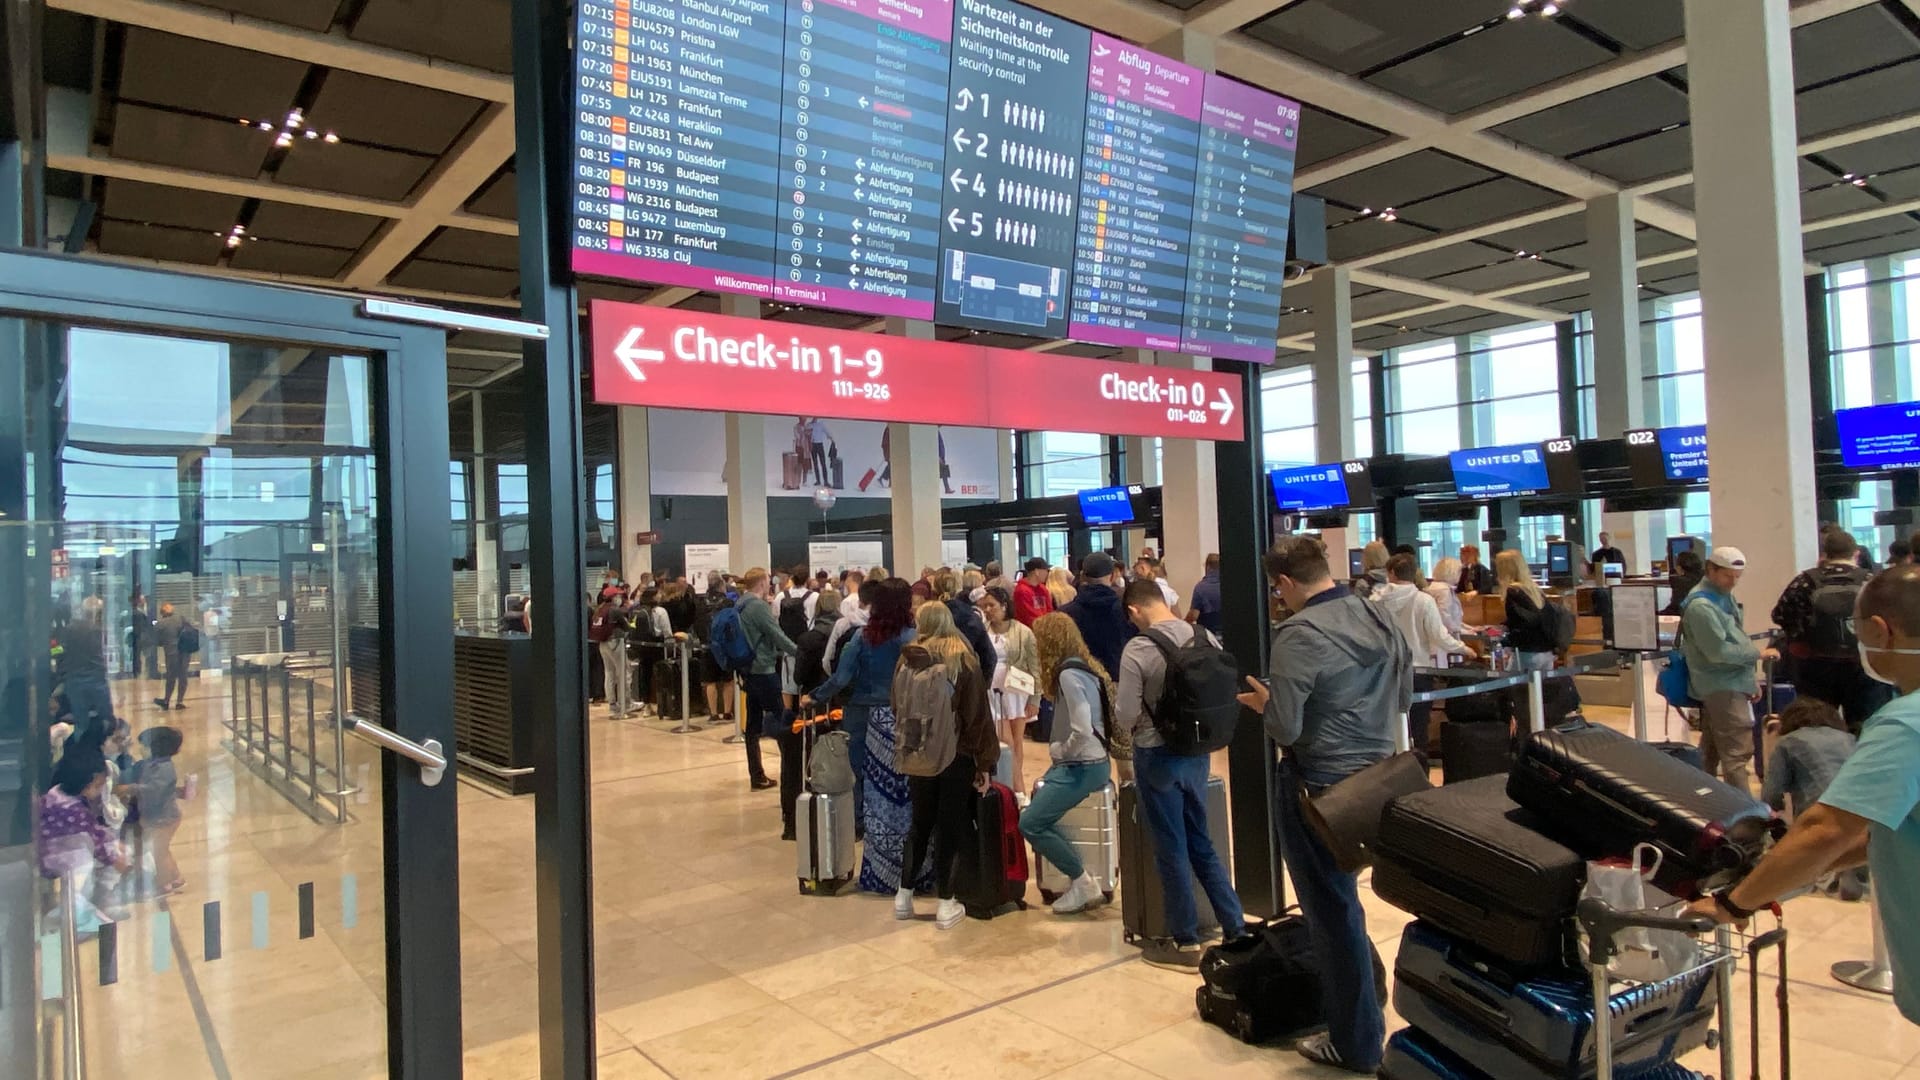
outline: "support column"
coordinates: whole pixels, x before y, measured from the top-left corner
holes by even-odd
[[[625,580],[634,581],[643,573],[653,571],[653,546],[636,544],[635,535],[651,529],[651,486],[649,440],[649,411],[644,407],[622,406],[617,409],[616,512],[617,550],[620,554],[619,567]]]
[[[1586,213],[1591,267],[1593,333],[1591,339],[1595,394],[1595,436],[1612,439],[1627,430],[1644,427],[1644,380],[1639,313],[1636,228],[1632,194],[1621,193],[1588,200]],[[1601,527],[1626,557],[1626,573],[1643,574],[1650,571],[1650,555],[1645,544],[1650,535],[1647,512],[1602,512]],[[1594,551],[1594,537],[1573,537]]]
[[[1219,490],[1216,478],[1215,443],[1209,440],[1169,438],[1162,440],[1162,465],[1159,481],[1162,493],[1161,531],[1162,549],[1160,553],[1165,574],[1185,604],[1195,583],[1204,575],[1206,556],[1220,551]],[[1211,369],[1209,362],[1183,353],[1158,353],[1157,366],[1189,371]],[[1253,454],[1257,469],[1260,456],[1256,445]]]
[[[1124,472],[1122,478],[1126,484],[1147,487],[1162,484],[1161,463],[1155,454],[1156,440],[1148,437],[1130,436],[1124,438]],[[1146,528],[1143,526],[1124,530],[1124,549],[1130,558],[1136,558],[1148,545]],[[1154,350],[1128,349],[1123,351],[1122,360],[1151,366],[1157,362]],[[1161,547],[1167,546],[1163,535]],[[1163,522],[1167,519],[1163,509]]]
[[[770,560],[768,513],[768,490],[765,465],[765,417],[759,414],[729,413],[725,417],[725,437],[729,558],[732,572],[739,573],[753,566],[766,567]],[[738,317],[760,318],[760,301],[755,297],[723,294],[721,314]]]
[[[943,564],[941,549],[942,482],[938,427],[924,424],[890,423],[888,429],[891,487],[892,559],[895,574],[912,581],[922,567],[937,567]],[[915,340],[934,340],[934,325],[929,321],[892,318],[887,320],[887,334]]]
[[[1865,288],[1869,335],[1868,340],[1876,345],[1868,349],[1874,404],[1884,404],[1912,400],[1912,384],[1907,365],[1897,363],[1896,348],[1881,343],[1900,341],[1903,337],[1898,328],[1901,322],[1899,314],[1904,307],[1904,287],[1890,280],[1897,276],[1892,257],[1869,259],[1864,267],[1868,284]]]
[[[492,496],[495,487],[487,481],[486,440],[483,406],[485,395],[476,389],[471,395],[473,455],[470,464],[471,500],[470,504],[474,533],[476,607],[477,622],[482,630],[490,631],[498,629],[502,614],[498,551],[494,527],[486,522],[497,514]]]
[[[1352,390],[1351,367],[1353,359],[1350,270],[1338,267],[1317,268],[1308,284],[1308,305],[1313,312],[1314,346],[1313,354],[1316,461],[1322,463],[1345,461],[1355,456],[1354,424],[1355,406]],[[1321,530],[1322,540],[1330,552],[1344,553],[1349,545],[1347,528]]]
[[[1018,434],[1006,431],[995,431],[1000,502],[1012,501],[1016,496],[1017,489],[1014,442]],[[1021,557],[1018,532],[1011,530],[1002,530],[997,535],[996,557],[1010,579],[1019,577]]]
[[[1793,575],[1816,558],[1817,519],[1795,142],[1796,130],[1788,0],[1757,0],[1732,6],[1708,0],[1685,0],[1687,38],[1701,45],[1690,53],[1689,83],[1702,296],[1709,457],[1722,464],[1710,472],[1713,536],[1718,544],[1741,546],[1748,560],[1744,590],[1749,629],[1766,626],[1770,604]]]

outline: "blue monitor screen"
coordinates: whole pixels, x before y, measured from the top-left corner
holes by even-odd
[[[1667,478],[1673,481],[1686,481],[1705,480],[1708,475],[1708,457],[1705,425],[1684,426],[1658,430],[1658,439]]]
[[[1133,519],[1133,508],[1128,488],[1116,487],[1084,490],[1078,493],[1083,519],[1087,525],[1109,525],[1130,523]]]
[[[1519,495],[1546,490],[1550,483],[1545,459],[1538,444],[1529,443],[1455,451],[1449,455],[1456,489],[1460,496],[1479,498]]]
[[[1349,505],[1350,495],[1341,463],[1277,469],[1270,472],[1270,480],[1275,496],[1277,509],[1284,511],[1305,511],[1341,508]]]
[[[1908,402],[1836,411],[1836,418],[1843,461],[1846,466],[1856,468],[1906,468],[1920,466],[1920,402]]]

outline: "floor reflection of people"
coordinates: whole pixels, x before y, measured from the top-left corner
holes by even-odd
[[[114,715],[105,657],[104,603],[98,596],[89,596],[82,601],[79,617],[67,623],[57,636],[60,652],[58,670],[72,715],[75,737],[99,737],[112,730]]]

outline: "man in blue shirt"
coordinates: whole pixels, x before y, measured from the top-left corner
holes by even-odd
[[[1905,1018],[1920,1025],[1920,565],[1889,568],[1862,587],[1856,606],[1855,627],[1862,666],[1867,676],[1894,686],[1899,696],[1868,719],[1856,749],[1818,801],[1798,817],[1788,833],[1739,884],[1694,903],[1693,912],[1740,925],[1756,910],[1831,871],[1870,863],[1874,898],[1890,954],[1896,1004]]]
[[[1189,622],[1197,624],[1218,636],[1222,631],[1222,601],[1220,579],[1220,557],[1217,552],[1206,556],[1204,577],[1193,587],[1187,617]]]

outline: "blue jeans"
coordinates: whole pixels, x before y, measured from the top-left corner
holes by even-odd
[[[1110,764],[1105,759],[1095,762],[1053,764],[1045,774],[1030,803],[1020,816],[1020,829],[1039,856],[1045,859],[1070,879],[1076,879],[1086,872],[1082,858],[1058,823],[1062,817],[1089,796],[1105,787],[1110,781]]]
[[[1135,747],[1134,758],[1138,804],[1154,839],[1155,867],[1164,892],[1169,932],[1177,944],[1187,945],[1199,943],[1197,911],[1191,881],[1196,876],[1206,893],[1225,937],[1230,940],[1245,933],[1243,911],[1227,870],[1212,843],[1207,816],[1208,757],[1177,755],[1161,747]]]
[[[1329,851],[1302,818],[1298,806],[1301,788],[1314,793],[1343,777],[1337,775],[1305,773],[1288,760],[1280,762],[1276,795],[1279,837],[1287,870],[1308,928],[1321,973],[1321,1002],[1332,1044],[1347,1064],[1366,1073],[1378,1068],[1382,1055],[1384,1020],[1374,979],[1372,947],[1367,932],[1355,874],[1341,872]]]
[[[864,776],[867,753],[866,741],[869,722],[873,706],[849,704],[843,707],[842,729],[848,736],[850,767],[854,777],[853,799],[855,821],[858,831],[864,834],[865,781]]]

